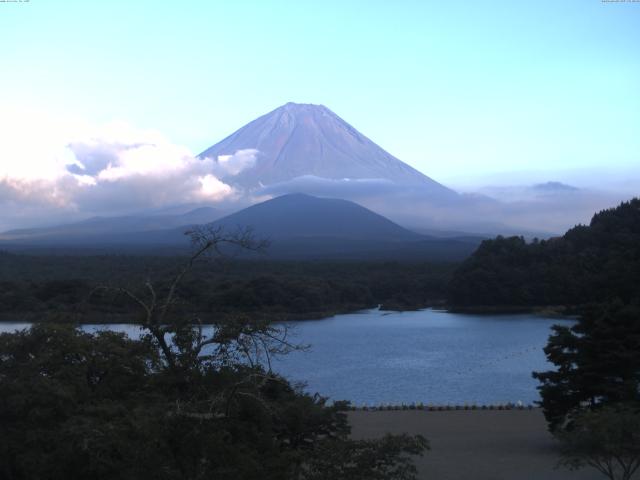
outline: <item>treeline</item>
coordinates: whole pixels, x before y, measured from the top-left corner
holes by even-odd
[[[446,286],[455,264],[380,262],[277,262],[269,261],[213,260],[196,264],[192,272],[179,286],[177,312],[198,314],[207,321],[209,315],[258,314],[273,319],[297,319],[316,318],[335,313],[373,307],[381,303],[385,308],[410,309],[443,302],[446,295]],[[105,255],[88,257],[66,256],[33,256],[2,253],[0,257],[0,318],[15,320],[33,318],[59,320],[77,315],[92,321],[124,321],[138,309],[131,298],[108,287],[126,288],[137,295],[148,295],[146,282],[150,280],[158,291],[169,288],[170,279],[185,261],[184,257],[162,257]]]
[[[178,312],[202,315],[258,314],[270,319],[298,319],[317,318],[336,313],[372,307],[382,303],[383,308],[403,310],[447,303],[452,308],[527,308],[541,306],[577,306],[617,299],[625,303],[640,302],[640,200],[635,199],[594,215],[590,225],[573,227],[562,237],[528,242],[522,237],[501,237],[483,242],[472,256],[462,263],[400,262],[213,260],[195,265],[190,277],[180,284]],[[169,280],[186,260],[180,256],[105,255],[87,256],[21,255],[0,252],[0,319],[67,318],[72,313],[96,321],[123,321],[137,308],[131,299],[100,287],[122,287],[141,295],[147,294],[145,283],[150,280],[158,289],[168,288]]]
[[[640,200],[636,198],[617,207],[597,213],[588,226],[579,225],[569,230],[561,237],[527,243],[522,237],[501,237],[483,242],[472,256],[462,263],[453,275],[449,287],[449,304],[456,306],[530,306],[563,305],[576,306],[616,299],[629,303],[640,301],[640,204]]]

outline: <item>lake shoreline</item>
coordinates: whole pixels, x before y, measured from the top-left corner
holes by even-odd
[[[475,305],[473,306],[447,306],[443,309],[450,313],[464,314],[483,315],[532,314],[548,317],[569,318],[574,318],[580,315],[584,306],[553,305],[531,306],[507,305]]]
[[[562,319],[569,319],[576,318],[581,312],[582,306],[564,306],[560,305],[542,306],[520,306],[514,305],[492,306],[481,305],[473,306],[454,306],[448,305],[442,301],[433,301],[426,304],[416,305],[387,304],[367,305],[354,305],[343,308],[301,313],[297,312],[224,312],[217,313],[193,312],[176,312],[188,316],[200,318],[203,324],[213,324],[212,318],[223,319],[240,315],[258,317],[275,323],[286,322],[301,322],[322,320],[339,315],[351,314],[373,310],[378,310],[384,312],[415,312],[431,309],[455,314],[488,315],[531,314]],[[78,311],[36,312],[13,312],[0,314],[0,323],[63,323],[86,324],[135,324],[140,317],[140,313],[122,313],[89,311],[85,312]]]
[[[93,325],[100,325],[137,324],[142,314],[130,313],[73,312],[12,312],[10,313],[0,314],[0,323],[66,323],[82,325],[86,324]],[[376,305],[367,306],[359,305],[352,308],[336,309],[314,312],[308,312],[303,314],[290,312],[224,312],[215,314],[198,312],[186,312],[176,313],[176,315],[182,315],[201,319],[204,325],[214,324],[214,318],[218,321],[238,316],[257,317],[276,323],[285,322],[300,322],[321,320],[338,315],[348,314],[366,311],[377,308]]]

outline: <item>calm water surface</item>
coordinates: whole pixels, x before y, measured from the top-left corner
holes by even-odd
[[[561,320],[525,314],[496,316],[457,314],[427,309],[413,312],[385,312],[371,310],[305,322],[288,322],[294,342],[311,345],[310,351],[293,353],[274,361],[274,369],[294,381],[305,381],[309,392],[318,392],[333,399],[348,399],[358,404],[403,403],[417,402],[444,404],[521,402],[529,403],[539,399],[536,387],[537,383],[531,376],[531,371],[550,369],[542,350],[546,343],[552,324],[570,324],[572,320]],[[139,328],[129,325],[86,325],[86,329],[92,331],[107,328],[138,336]],[[0,331],[11,331],[29,324],[0,324]]]
[[[560,320],[531,315],[503,315],[497,316],[456,314],[431,309],[413,312],[383,312],[375,310],[337,316],[318,321],[293,324],[296,340],[313,345],[308,353],[296,352],[278,362],[276,368],[292,380],[305,380],[311,392],[317,391],[336,399],[346,399],[367,404],[415,402],[446,404],[513,402],[521,401],[527,403],[538,400],[537,383],[531,376],[532,371],[550,369],[543,351],[553,324],[572,324],[572,320]]]

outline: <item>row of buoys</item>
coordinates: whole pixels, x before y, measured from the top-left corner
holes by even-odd
[[[470,404],[456,405],[439,405],[419,403],[401,404],[390,404],[368,405],[364,403],[361,405],[350,405],[350,410],[357,411],[383,411],[406,410],[441,411],[466,410],[531,410],[536,407],[530,404],[526,405],[519,401],[515,403],[511,403],[483,405],[478,405],[474,403]]]
[[[470,368],[466,371],[459,371],[453,372],[457,375],[462,375],[473,372],[475,370],[485,368],[506,360],[517,359],[515,358],[521,357],[531,352],[539,349],[539,347],[530,347],[523,350],[516,351],[489,361],[479,363]]]

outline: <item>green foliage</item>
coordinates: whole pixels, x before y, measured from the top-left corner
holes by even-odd
[[[3,467],[2,479],[84,479],[140,478],[166,479],[217,478],[226,479],[415,478],[411,455],[422,454],[427,444],[421,437],[390,437],[377,441],[351,441],[345,413],[346,404],[327,405],[325,399],[308,395],[292,387],[283,379],[257,366],[225,361],[223,353],[212,353],[193,363],[170,369],[150,339],[134,341],[113,332],[85,333],[71,326],[42,324],[18,333],[0,335],[0,463]],[[226,342],[231,349],[237,338]],[[331,470],[332,476],[321,476]]]
[[[388,436],[380,440],[352,441],[345,411],[350,407],[342,401],[330,406],[324,397],[310,396],[270,370],[272,357],[301,347],[288,343],[285,327],[275,327],[266,320],[243,315],[228,316],[211,323],[213,333],[206,337],[198,319],[184,313],[180,290],[195,261],[219,243],[231,243],[251,249],[251,237],[228,237],[217,231],[196,240],[196,252],[174,276],[160,286],[146,280],[143,288],[134,290],[122,287],[101,288],[99,294],[114,292],[129,302],[128,309],[139,308],[138,321],[143,333],[139,341],[113,332],[86,333],[71,325],[42,323],[17,333],[0,335],[0,478],[11,480],[61,479],[196,479],[205,478],[245,480],[357,479],[376,478],[407,480],[416,478],[411,456],[423,454],[428,445],[421,436]],[[54,282],[38,290],[45,302],[75,292],[74,282]],[[256,280],[256,290],[267,291],[260,301],[267,301],[279,291],[277,282],[261,278]]]
[[[424,451],[429,449],[429,445],[425,438],[419,435],[413,437],[406,435],[387,435],[380,440],[338,441],[339,442],[322,441],[314,451],[310,459],[302,468],[302,477],[306,480],[343,479],[356,480],[385,480],[390,479],[407,480],[414,479],[417,473],[412,456],[422,455]]]
[[[587,466],[593,467],[611,480],[630,480],[640,466],[640,412],[637,406],[631,407],[621,404],[582,413],[575,419],[571,429],[560,432],[556,435],[561,444],[562,452],[561,464],[572,469],[578,469]]]
[[[585,408],[593,408],[601,405],[623,403],[640,403],[640,306],[624,305],[619,302],[602,306],[595,306],[588,309],[577,324],[570,328],[556,326],[545,349],[547,357],[557,368],[546,372],[534,372],[533,376],[540,381],[541,406],[552,431],[561,430],[571,425],[573,418]]]
[[[457,269],[449,285],[449,303],[458,306],[506,306],[581,305],[618,298],[627,303],[640,298],[640,284],[637,280],[640,276],[640,199],[636,198],[613,209],[601,211],[594,216],[589,226],[577,226],[571,229],[562,237],[528,243],[521,237],[499,238],[483,242],[474,254]]]
[[[137,455],[148,439],[135,425],[147,421],[152,409],[140,408],[145,404],[152,408],[156,406],[153,392],[149,390],[149,374],[159,358],[146,344],[129,340],[120,334],[105,332],[94,335],[85,334],[70,326],[52,326],[35,326],[29,331],[0,335],[0,389],[3,393],[0,405],[0,462],[4,467],[4,478],[89,478],[116,478],[124,456]],[[130,468],[135,468],[135,458],[130,458]]]
[[[445,289],[454,264],[379,262],[289,262],[227,260],[216,262],[213,269],[208,263],[196,264],[188,277],[179,284],[178,291],[181,302],[174,307],[186,314],[196,314],[209,321],[212,316],[231,316],[241,313],[273,319],[293,319],[318,318],[341,312],[374,307],[380,304],[396,309],[416,308],[443,301],[446,295]],[[138,305],[121,295],[95,288],[101,286],[123,286],[137,293],[143,292],[146,278],[153,278],[160,294],[167,289],[175,269],[187,259],[177,256],[155,257],[112,255],[90,256],[36,256],[0,253],[0,317],[12,320],[25,317],[37,321],[44,321],[55,311],[55,320],[90,321],[94,322],[135,321]]]

